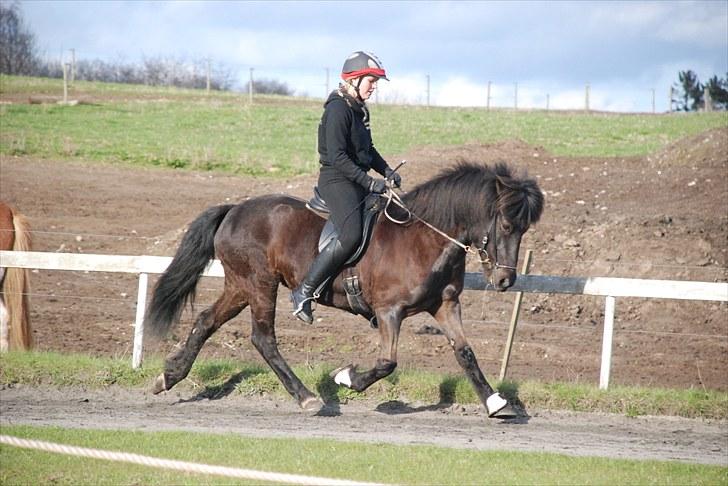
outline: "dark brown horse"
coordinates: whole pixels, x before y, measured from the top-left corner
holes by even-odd
[[[33,338],[30,324],[28,299],[29,287],[29,269],[9,267],[0,267],[0,351],[30,349],[33,345]],[[30,226],[26,217],[4,202],[0,201],[0,250],[31,251],[31,239]]]
[[[360,392],[392,373],[397,365],[397,345],[402,319],[426,311],[436,319],[453,349],[456,357],[491,416],[498,414],[508,415],[507,401],[492,389],[480,369],[463,331],[459,298],[463,289],[467,247],[483,257],[485,274],[498,289],[505,290],[515,282],[518,253],[522,236],[540,217],[543,206],[543,195],[534,179],[516,178],[504,163],[493,168],[469,163],[461,163],[407,193],[402,200],[415,217],[406,224],[397,224],[381,216],[376,224],[368,249],[357,264],[363,295],[376,317],[380,336],[380,354],[373,368],[363,371],[350,366],[337,370],[335,382]],[[291,288],[297,286],[315,255],[324,219],[307,208],[304,201],[284,195],[271,195],[251,199],[237,205],[226,205],[209,208],[192,222],[171,264],[157,283],[145,322],[155,336],[164,335],[180,315],[186,301],[192,298],[200,275],[211,259],[217,256],[224,266],[225,282],[223,293],[213,305],[200,313],[184,345],[167,357],[164,372],[155,380],[154,393],[167,390],[186,377],[204,342],[223,324],[250,305],[252,318],[252,342],[287,390],[305,410],[319,410],[324,405],[295,375],[278,350],[274,326],[278,284]],[[340,279],[333,280],[332,290],[320,296],[319,303],[351,311]],[[424,221],[439,229],[440,233],[425,225]],[[403,218],[404,212],[399,209],[396,216]]]

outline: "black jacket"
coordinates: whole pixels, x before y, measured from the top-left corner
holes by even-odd
[[[324,105],[324,110],[318,130],[318,149],[322,165],[335,167],[349,180],[368,188],[372,178],[366,172],[371,168],[383,176],[388,166],[386,162],[374,147],[369,126],[369,112],[367,107],[345,93],[335,90],[330,95]]]

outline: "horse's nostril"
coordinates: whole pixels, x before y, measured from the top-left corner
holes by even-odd
[[[505,278],[500,281],[500,288],[505,289],[509,288],[511,285],[510,280],[509,278]]]

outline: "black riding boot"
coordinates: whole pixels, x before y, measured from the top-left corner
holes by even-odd
[[[334,239],[318,254],[312,263],[306,275],[299,286],[291,292],[291,299],[293,303],[293,314],[303,321],[309,324],[313,323],[313,318],[311,306],[311,302],[314,298],[314,292],[326,279],[334,275],[339,268],[346,260],[348,256],[344,251],[338,239]]]

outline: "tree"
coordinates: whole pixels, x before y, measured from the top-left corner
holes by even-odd
[[[24,25],[18,4],[14,3],[8,7],[0,2],[0,73],[15,75],[25,75],[32,74],[38,62],[36,54],[35,37]]]
[[[691,70],[679,72],[678,76],[680,84],[675,86],[679,96],[674,102],[676,102],[678,110],[689,111],[696,111],[704,106],[703,96],[703,86],[699,81],[696,73]]]
[[[705,86],[708,90],[714,108],[725,110],[728,110],[728,72],[726,75],[726,79],[720,79],[715,75],[709,79]]]

